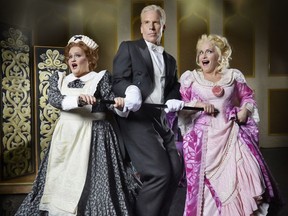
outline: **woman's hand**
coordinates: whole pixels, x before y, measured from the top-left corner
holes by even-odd
[[[114,98],[115,103],[114,106],[114,107],[120,110],[123,110],[124,104],[125,106],[124,98],[120,97],[118,97]]]
[[[84,94],[80,94],[79,97],[79,104],[83,106],[84,105],[92,105],[96,103],[96,98],[93,96]]]
[[[244,107],[244,108],[241,109],[237,114],[237,120],[239,124],[245,124],[247,121],[249,114],[250,116],[250,111]]]
[[[216,109],[215,109],[214,105],[209,103],[197,102],[196,105],[196,107],[200,107],[204,109],[204,113],[205,112],[214,116],[215,112]]]

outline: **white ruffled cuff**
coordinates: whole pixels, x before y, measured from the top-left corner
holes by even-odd
[[[118,110],[120,109],[114,108],[115,111],[117,115],[119,115],[121,117],[127,118],[130,112],[131,111],[127,111],[125,112]]]
[[[245,107],[246,109],[250,111],[251,115],[250,113],[251,118],[253,118],[256,123],[259,123],[260,121],[260,119],[257,107],[256,107],[251,103],[244,103],[241,108]]]
[[[197,100],[193,100],[191,101],[187,102],[189,103],[185,103],[185,106],[195,107],[197,102]]]
[[[78,98],[80,97],[76,96],[65,96],[65,97],[62,102],[62,109],[65,110],[69,110],[73,109],[78,108]]]

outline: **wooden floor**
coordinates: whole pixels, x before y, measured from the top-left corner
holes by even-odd
[[[267,148],[263,149],[262,147],[261,151],[276,181],[277,182],[283,199],[286,204],[281,211],[277,216],[288,216],[288,160],[288,148]],[[183,188],[179,188],[174,199],[169,216],[183,216],[184,203],[185,203],[186,188],[181,187]],[[277,215],[273,215],[271,216],[275,216]]]

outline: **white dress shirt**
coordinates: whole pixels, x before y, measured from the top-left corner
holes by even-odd
[[[145,41],[148,47],[151,57],[153,64],[154,71],[154,75],[155,87],[153,91],[147,98],[145,102],[150,103],[161,103],[161,105],[164,101],[164,95],[165,75],[165,67],[163,55],[164,48],[160,46],[156,47],[157,45],[151,43],[147,41]]]

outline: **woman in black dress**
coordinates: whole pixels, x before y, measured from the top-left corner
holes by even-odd
[[[107,118],[107,114],[110,112],[122,115],[121,109],[124,105],[124,98],[116,98],[111,89],[111,78],[109,72],[105,70],[95,73],[98,59],[98,45],[89,37],[82,35],[75,35],[69,41],[65,49],[66,62],[72,72],[68,75],[61,72],[55,72],[51,75],[48,95],[50,104],[61,111],[60,117],[54,130],[51,143],[42,161],[32,189],[19,208],[16,215],[86,215],[109,216],[128,216],[133,215],[133,203],[139,186],[130,168],[123,162],[120,150],[118,137],[112,124]],[[115,105],[96,103],[96,99],[115,100]]]

